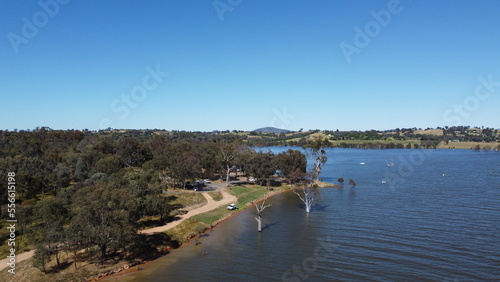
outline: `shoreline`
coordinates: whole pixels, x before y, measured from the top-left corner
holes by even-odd
[[[150,260],[146,260],[127,269],[108,275],[99,277],[101,274],[96,277],[89,280],[90,281],[106,280],[110,279],[123,277],[134,273],[142,270],[148,267],[153,263],[165,256],[169,254],[170,250],[175,250],[171,247],[166,248],[166,249],[159,251],[158,256]],[[265,199],[263,197],[256,200],[246,204],[246,208],[232,213],[220,219],[215,222],[208,228],[202,233],[197,235],[190,238],[188,242],[181,244],[177,249],[187,246],[191,244],[197,239],[204,235],[209,233],[220,224],[226,221],[231,219],[239,214],[244,211],[250,208],[256,206],[254,205],[261,202]],[[320,181],[316,181],[317,188],[341,188],[341,185],[333,184],[325,182]],[[273,191],[267,194],[268,199],[282,193],[289,191],[293,191],[292,187],[275,191]]]

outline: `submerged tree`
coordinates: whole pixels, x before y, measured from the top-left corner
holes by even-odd
[[[265,203],[266,201],[268,196],[266,193],[262,202],[258,204],[255,204],[255,205],[257,212],[257,217],[255,217],[258,223],[258,232],[261,232],[262,230],[262,214],[264,209],[272,205],[266,205]]]
[[[318,190],[311,181],[306,181],[301,183],[297,186],[293,188],[293,192],[299,197],[301,201],[305,204],[306,212],[309,213],[313,204],[314,200],[320,195]]]

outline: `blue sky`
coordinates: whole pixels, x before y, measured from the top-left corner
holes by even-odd
[[[33,129],[38,126],[47,126],[54,129],[149,128],[208,131],[230,129],[248,130],[268,126],[290,129],[325,129],[358,130],[461,125],[476,125],[500,128],[500,80],[500,2],[495,0],[473,1],[412,1],[408,0],[372,1],[221,0],[199,1],[85,1],[71,0],[12,1],[2,0],[0,4],[0,129]]]

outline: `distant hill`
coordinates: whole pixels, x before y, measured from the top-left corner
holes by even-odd
[[[277,133],[275,134],[284,133],[292,132],[289,130],[276,128],[274,127],[266,127],[262,128],[259,128],[252,131],[264,133]]]

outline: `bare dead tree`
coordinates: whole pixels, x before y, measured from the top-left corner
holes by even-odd
[[[220,161],[222,165],[224,168],[226,175],[226,187],[228,187],[229,183],[230,173],[232,169],[234,164],[233,163],[235,159],[237,150],[236,151],[236,146],[232,144],[227,144],[220,148],[221,155],[220,153]]]
[[[306,212],[309,213],[313,204],[314,200],[318,193],[317,188],[314,188],[312,184],[308,183],[302,183],[298,185],[300,186],[294,188],[293,191],[300,199],[305,205],[306,209]]]
[[[261,232],[262,230],[262,214],[264,209],[272,205],[266,205],[265,202],[266,202],[268,195],[266,194],[265,193],[263,201],[260,203],[255,204],[255,205],[257,212],[257,216],[254,218],[257,220],[258,224],[258,232]]]

